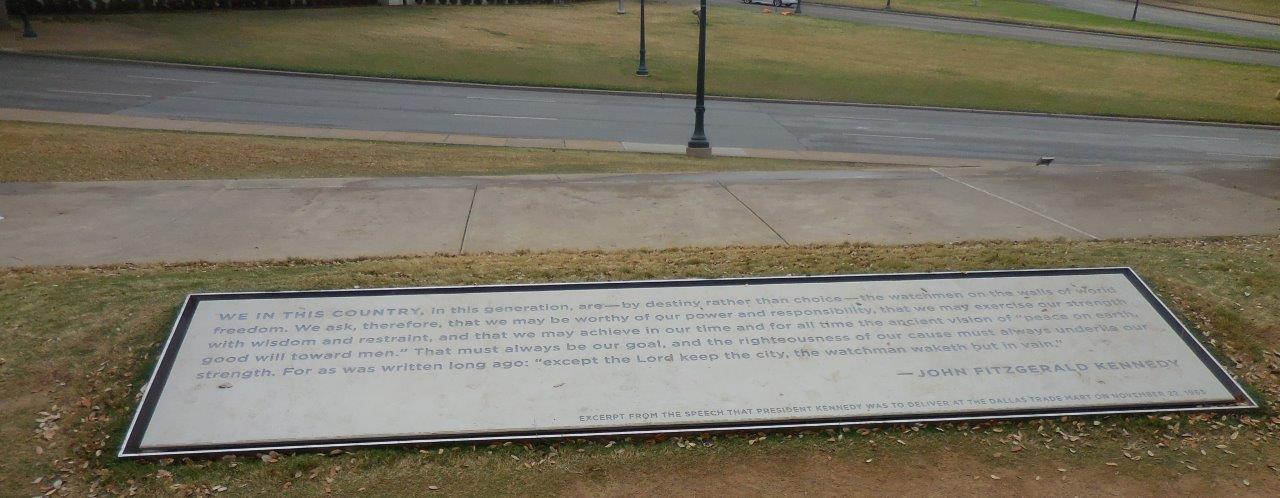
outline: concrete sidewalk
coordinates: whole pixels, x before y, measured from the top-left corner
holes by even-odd
[[[827,242],[914,243],[988,239],[1100,238],[1264,234],[1280,232],[1280,177],[1269,167],[1217,169],[1191,168],[1158,169],[1085,167],[926,168],[922,167],[755,173],[495,177],[47,183],[0,183],[0,266],[89,265],[135,262],[264,260],[292,257],[329,258],[407,254],[559,249],[608,249],[749,244],[801,244]]]

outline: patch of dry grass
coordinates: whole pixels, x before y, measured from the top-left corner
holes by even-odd
[[[695,159],[677,155],[476,146],[413,144],[348,140],[267,137],[138,130],[84,126],[7,122],[0,122],[0,173],[0,182],[257,178],[281,178],[604,173],[653,173],[699,171],[814,169],[857,167],[853,164],[726,157]]]
[[[191,292],[635,279],[1133,265],[1210,343],[1234,374],[1258,390],[1269,407],[1280,393],[1280,236],[1239,238],[1084,242],[1001,242],[879,247],[864,245],[451,255],[364,260],[19,269],[0,272],[0,443],[0,489],[25,496],[51,490],[78,497],[91,491],[148,495],[201,494],[311,496],[329,491],[341,495],[420,495],[434,485],[443,493],[462,495],[741,494],[1065,495],[1106,490],[1137,496],[1240,494],[1266,496],[1280,486],[1280,417],[1272,411],[1242,415],[1172,415],[895,427],[848,431],[817,431],[596,441],[559,441],[520,445],[372,449],[336,455],[243,456],[236,458],[118,462],[111,458],[181,296]]]
[[[0,39],[0,46],[35,52],[53,52],[232,66],[408,78],[689,93],[693,90],[696,59],[696,22],[686,6],[657,3],[648,8],[648,78],[635,78],[637,31],[635,16],[618,16],[606,1],[562,6],[545,5],[478,8],[427,7],[407,9],[364,8],[170,13],[56,19],[43,22],[41,36],[35,40]],[[708,91],[713,94],[1071,113],[1270,123],[1280,122],[1273,97],[1280,82],[1280,68],[1217,62],[871,26],[799,16],[770,16],[735,8],[712,9],[708,37]],[[84,43],[102,37],[102,45]]]

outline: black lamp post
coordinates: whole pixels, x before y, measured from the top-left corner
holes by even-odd
[[[21,20],[23,24],[23,37],[28,38],[35,38],[37,35],[29,19],[29,4],[30,0],[27,0],[23,5],[21,16]]]
[[[1135,0],[1135,3],[1133,11],[1131,18],[1131,22],[1136,21],[1136,17],[1140,3],[1140,0]]]
[[[646,63],[645,32],[645,0],[640,0],[640,34],[639,57],[639,64],[635,74],[639,76],[648,76],[649,74]]]
[[[793,10],[793,14],[801,14],[801,0],[796,0],[796,2],[795,6]]]
[[[707,0],[700,0],[699,21],[699,39],[697,73],[697,82],[694,131],[687,145],[686,154],[691,156],[704,157],[709,157],[711,152],[710,145],[704,130],[705,67],[706,33]]]

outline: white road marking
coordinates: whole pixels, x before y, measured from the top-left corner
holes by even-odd
[[[201,83],[211,84],[218,83],[213,81],[195,80],[173,78],[155,77],[144,76],[136,75],[127,75],[131,78],[146,79],[168,81],[180,82]]]
[[[80,94],[115,96],[150,98],[152,95],[118,93],[100,92],[79,91],[51,89],[47,91],[58,93]]]
[[[466,99],[483,100],[506,101],[533,102],[553,103],[557,102],[556,100],[546,99],[536,99],[514,98],[488,97],[474,96],[467,96]]]
[[[558,120],[558,118],[537,117],[517,116],[494,115],[472,114],[453,113],[454,116],[465,117],[501,118],[510,119],[544,120]]]
[[[879,138],[907,139],[916,140],[935,140],[934,138],[920,137],[903,136],[885,135],[873,134],[851,133],[844,133],[844,135],[851,136],[880,137]]]
[[[1215,137],[1201,136],[1193,136],[1175,135],[1155,134],[1154,136],[1162,137],[1177,138],[1200,139],[1216,140],[1237,141],[1240,139],[1236,138]]]
[[[813,117],[820,118],[838,119],[857,120],[887,121],[891,121],[895,122],[899,120],[896,119],[888,118],[874,118],[868,117],[846,116],[817,115],[816,115]]]
[[[1014,201],[980,188],[971,184],[949,176],[939,171],[935,168],[930,168],[930,170],[942,177],[998,199],[1022,209],[1094,240],[1100,240],[1098,237],[1052,217]]]
[[[1280,156],[1256,155],[1245,154],[1223,153],[1213,153],[1211,152],[1207,155],[1222,156],[1245,157],[1252,158],[1275,159],[1280,159]]]

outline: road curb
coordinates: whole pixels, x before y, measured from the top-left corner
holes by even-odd
[[[808,2],[812,5],[841,10],[850,10],[874,13],[887,13],[917,17],[970,22],[994,25],[1013,26],[1059,32],[1097,35],[1186,45],[1233,49],[1248,51],[1268,53],[1280,53],[1280,49],[1270,49],[1209,42],[1202,42],[1129,34],[1124,34],[1093,30],[1052,27],[1009,21],[970,18],[913,12],[877,9],[838,5],[815,2]]]
[[[205,65],[186,63],[127,59],[61,54],[32,53],[0,49],[0,54],[24,57],[58,59],[121,64],[129,64],[250,74],[306,77],[310,78],[469,88],[502,89],[537,92],[570,92],[584,94],[644,97],[657,97],[690,100],[695,99],[693,94],[546,86],[512,85],[468,82],[303,72],[286,70]],[[1026,111],[998,110],[918,105],[850,102],[708,95],[706,99],[712,101],[804,105],[815,105],[933,111],[1013,116],[1044,117],[1117,122],[1127,122],[1271,130],[1280,130],[1280,124],[1190,120],[1121,116],[1091,115]]]

